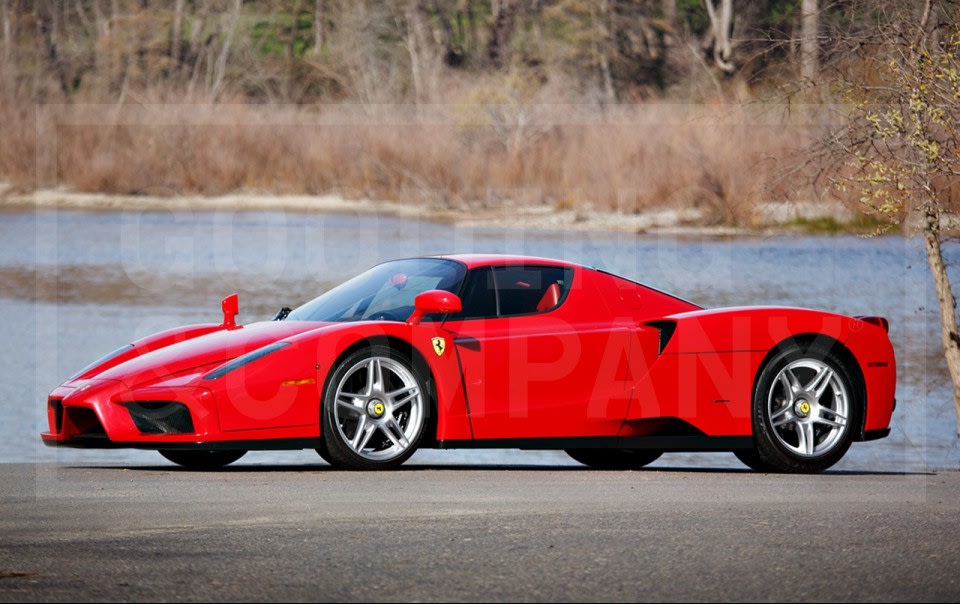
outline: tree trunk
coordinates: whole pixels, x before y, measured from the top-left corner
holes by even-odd
[[[97,40],[106,37],[108,30],[108,21],[104,19],[103,14],[100,7],[99,0],[92,0],[91,4],[94,17],[94,21],[96,30],[96,36]]]
[[[301,9],[301,0],[295,0],[292,11],[293,17],[293,24],[290,29],[287,46],[286,54],[288,59],[292,61],[296,56],[296,43],[299,36],[298,26]]]
[[[719,68],[728,73],[735,72],[735,66],[732,61],[732,44],[730,39],[733,13],[732,0],[721,0],[721,7],[718,15],[713,0],[704,0],[711,26],[711,32],[713,40],[713,50],[715,62]]]
[[[616,95],[607,51],[610,36],[609,19],[609,0],[601,0],[599,17],[595,12],[591,11],[593,19],[594,39],[593,49],[599,64],[606,102],[611,104],[616,102]],[[602,42],[598,41],[598,37]]]
[[[170,50],[169,55],[173,62],[173,69],[179,71],[182,43],[182,25],[185,0],[176,0],[175,2],[171,30]]]
[[[314,39],[314,44],[313,53],[318,54],[321,52],[324,41],[324,0],[315,0],[313,29]]]
[[[802,0],[801,7],[801,75],[805,81],[811,82],[816,80],[819,70],[819,15],[818,0]]]
[[[510,40],[513,28],[513,8],[509,0],[493,0],[491,4],[491,16],[490,35],[487,46],[487,53],[491,64],[498,69],[507,64]]]
[[[92,29],[90,21],[83,6],[82,0],[75,0],[75,10],[83,28],[89,33]]]
[[[234,36],[242,7],[242,0],[235,0],[226,35],[222,48],[215,65],[213,83],[210,90],[211,96],[215,101],[221,90],[225,76],[227,66],[227,62],[233,41]]]
[[[6,65],[10,57],[11,39],[11,32],[10,19],[8,5],[9,0],[2,0],[2,12],[3,60]]]
[[[417,105],[428,100],[432,97],[437,55],[431,43],[428,24],[426,20],[419,0],[408,0],[405,11],[405,18],[407,26],[407,47],[411,62],[411,68]]]
[[[953,402],[957,417],[957,431],[960,435],[960,338],[958,334],[955,304],[955,299],[942,254],[939,214],[934,205],[928,205],[925,214],[924,238],[929,265],[933,277],[938,298],[941,322],[941,337],[943,350],[953,387]]]
[[[661,9],[663,14],[663,18],[672,26],[675,26],[677,14],[677,0],[662,0],[661,5]]]

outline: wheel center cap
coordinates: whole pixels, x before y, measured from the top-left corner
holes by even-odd
[[[379,400],[374,399],[369,402],[367,406],[367,411],[370,416],[376,419],[380,418],[384,415],[385,411],[385,406],[383,402]]]
[[[810,414],[811,406],[809,402],[805,400],[801,399],[795,403],[794,408],[796,414],[801,417],[806,417]]]

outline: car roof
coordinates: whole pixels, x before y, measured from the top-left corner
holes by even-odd
[[[572,267],[580,266],[574,263],[553,259],[540,257],[519,255],[499,254],[445,254],[434,257],[444,258],[457,261],[463,263],[470,269],[484,266],[509,264],[514,265],[538,265]]]

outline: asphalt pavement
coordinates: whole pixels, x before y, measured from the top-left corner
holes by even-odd
[[[0,464],[0,601],[173,600],[358,600],[369,601],[448,600],[807,600],[960,601],[960,473],[829,473],[812,476],[766,475],[742,471],[649,470],[632,472],[601,472],[573,467],[473,466],[412,466],[390,473],[341,473],[319,464],[300,466],[239,466],[216,472],[192,472],[161,465],[152,467],[33,465]]]

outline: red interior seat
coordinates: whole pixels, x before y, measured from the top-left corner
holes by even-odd
[[[556,306],[559,302],[561,290],[558,283],[554,283],[548,287],[537,306],[537,311],[540,312],[548,310]]]

